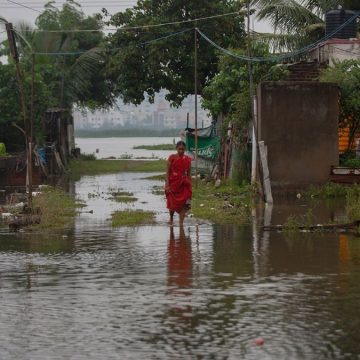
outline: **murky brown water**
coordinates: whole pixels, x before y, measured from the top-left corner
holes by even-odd
[[[195,220],[189,218],[183,233],[176,227],[172,230],[165,225],[166,215],[161,197],[152,194],[151,189],[157,182],[140,179],[146,174],[121,174],[85,178],[69,187],[87,202],[94,214],[81,214],[76,220],[74,227],[63,233],[37,234],[10,234],[0,229],[0,339],[1,359],[274,359],[360,359],[360,239],[351,236],[334,234],[299,234],[290,237],[280,233],[265,233],[254,231],[252,226],[215,226],[207,224],[198,225]],[[106,199],[106,191],[110,186],[135,191],[140,199],[134,206],[157,210],[159,225],[136,228],[111,229],[107,220],[113,210],[125,206]],[[296,209],[307,208],[300,200],[297,204],[274,207],[271,216],[273,225],[282,222],[284,216]],[[333,205],[320,204],[316,214],[321,218],[341,218],[342,212]],[[266,341],[262,347],[255,346],[253,340],[260,336]],[[267,213],[265,222],[271,218]]]

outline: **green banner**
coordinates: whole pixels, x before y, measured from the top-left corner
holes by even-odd
[[[207,159],[216,160],[219,154],[220,150],[220,139],[215,137],[207,138],[198,137],[198,156],[202,158]],[[195,153],[195,137],[192,135],[187,135],[186,140],[186,149],[188,152]]]

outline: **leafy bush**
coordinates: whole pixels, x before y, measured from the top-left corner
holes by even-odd
[[[96,156],[93,154],[81,154],[79,160],[86,161],[92,161],[96,160]]]
[[[6,155],[6,148],[4,143],[0,143],[0,156]]]
[[[343,166],[347,167],[356,168],[360,168],[360,158],[352,158],[348,159],[343,162]]]
[[[352,221],[356,221],[360,220],[360,186],[354,186],[349,188],[347,193],[346,200],[346,210],[348,218]]]

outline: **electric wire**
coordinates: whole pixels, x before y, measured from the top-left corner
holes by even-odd
[[[177,21],[164,23],[154,24],[150,24],[138,26],[134,26],[115,28],[106,28],[106,31],[122,31],[142,29],[148,29],[162,27],[172,25],[177,25],[189,23],[194,22],[209,20],[211,19],[225,17],[237,14],[238,16],[239,12],[237,11],[235,12],[227,13],[223,14],[219,14],[210,16],[193,19]],[[92,32],[102,32],[102,29],[83,29],[61,30],[52,30],[34,29],[30,30],[24,30],[27,32],[34,32],[57,33],[71,33]]]
[[[188,28],[178,32],[173,32],[171,33],[155,39],[147,41],[121,47],[117,47],[109,49],[105,48],[101,48],[97,49],[99,53],[100,52],[115,52],[125,48],[141,46],[146,46],[159,41],[168,39],[179,35],[193,30],[192,28]],[[68,56],[81,55],[86,53],[90,51],[88,50],[84,51],[66,52],[34,52],[34,55],[45,56],[43,55],[50,56]]]
[[[216,43],[208,37],[200,30],[197,27],[196,30],[206,41],[219,50],[224,53],[232,57],[242,61],[253,62],[278,62],[306,53],[315,48],[322,43],[331,38],[339,32],[350,23],[357,19],[360,14],[360,12],[358,12],[336,29],[321,39],[307,46],[293,52],[276,56],[262,57],[254,57],[244,56],[236,54],[229,50],[222,47]]]
[[[339,51],[352,54],[358,56],[360,56],[360,47],[358,52],[346,49],[342,49],[334,46],[330,46],[334,49],[338,51]],[[326,50],[330,53],[332,52],[330,50]]]
[[[19,3],[15,1],[11,0],[6,0],[9,2],[17,5],[21,7],[29,9],[38,13],[42,13],[42,12],[34,8],[28,6],[21,3]]]

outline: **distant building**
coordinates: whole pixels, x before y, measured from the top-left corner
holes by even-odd
[[[185,129],[187,122],[187,115],[189,112],[190,126],[195,127],[194,101],[195,102],[194,96],[190,96],[184,99],[182,106],[178,108],[172,107],[166,99],[166,92],[162,91],[155,96],[155,100],[153,104],[148,101],[144,101],[141,105],[124,104],[120,99],[112,109],[94,111],[75,109],[73,114],[75,127],[76,130],[106,130],[127,128],[148,129]],[[211,125],[211,119],[207,111],[201,108],[201,97],[199,97],[198,118],[198,127],[206,127]]]

